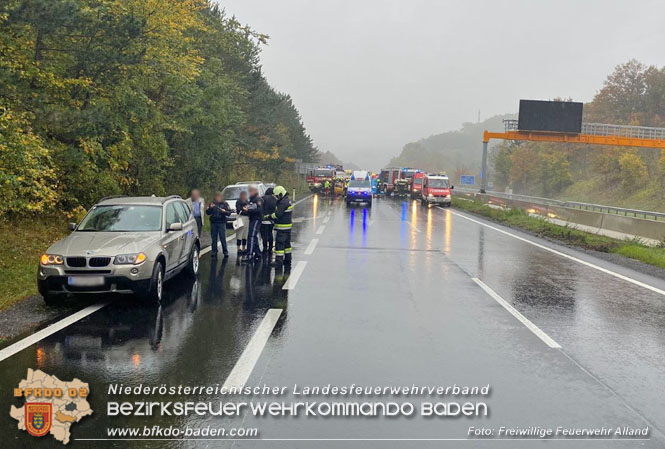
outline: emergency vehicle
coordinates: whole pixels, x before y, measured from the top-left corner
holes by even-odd
[[[345,200],[347,207],[354,203],[366,203],[368,208],[372,206],[372,193],[371,176],[369,171],[361,170],[353,171],[347,190]]]
[[[451,206],[451,191],[454,187],[450,185],[448,176],[443,174],[428,174],[423,177],[421,196],[421,203],[426,204],[439,204],[443,206]]]
[[[380,184],[386,184],[385,194],[389,195],[393,192],[394,188],[395,181],[399,179],[400,173],[400,168],[386,168],[381,170],[379,177]]]
[[[418,172],[413,175],[411,186],[411,199],[420,199],[421,195],[423,180],[425,174],[421,172]]]
[[[336,174],[336,169],[331,166],[324,166],[322,167],[318,167],[309,171],[306,178],[306,181],[311,192],[314,193],[322,192],[324,187],[325,181],[331,181],[335,178]]]

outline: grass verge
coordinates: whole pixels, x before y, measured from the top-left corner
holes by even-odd
[[[60,215],[41,219],[10,219],[0,221],[0,235],[4,236],[0,241],[0,278],[2,282],[0,286],[0,311],[27,296],[37,294],[36,273],[41,254],[54,242],[66,234],[68,220]]]
[[[665,270],[665,249],[661,247],[652,247],[644,245],[635,240],[620,240],[579,230],[572,227],[553,224],[543,218],[534,217],[529,215],[524,211],[516,209],[503,209],[493,208],[476,201],[453,198],[453,206],[458,209],[485,217],[495,222],[511,227],[521,229],[539,236],[554,239],[570,245],[602,252],[618,254]]]

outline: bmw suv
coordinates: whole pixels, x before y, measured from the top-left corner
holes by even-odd
[[[54,303],[68,294],[110,293],[137,294],[155,303],[161,303],[164,282],[184,270],[194,277],[198,274],[200,245],[196,223],[189,205],[179,196],[163,197],[111,197],[103,199],[91,209],[79,224],[70,224],[73,233],[54,244],[41,256],[38,272],[38,288],[46,303]]]

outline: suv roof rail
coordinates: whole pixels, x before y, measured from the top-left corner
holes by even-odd
[[[110,195],[112,196],[108,196],[104,197],[97,202],[102,202],[106,200],[112,199],[119,198],[127,197],[127,195]]]
[[[162,204],[163,203],[169,200],[174,199],[181,199],[183,198],[179,195],[170,195],[166,197],[162,200]]]

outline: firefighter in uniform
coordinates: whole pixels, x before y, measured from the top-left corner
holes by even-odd
[[[289,266],[291,265],[292,254],[291,241],[292,217],[293,206],[292,206],[286,189],[282,186],[276,186],[273,191],[274,195],[277,199],[276,208],[275,212],[271,215],[274,221],[274,228],[276,232],[275,245],[275,261],[273,265],[279,268],[284,265]]]

